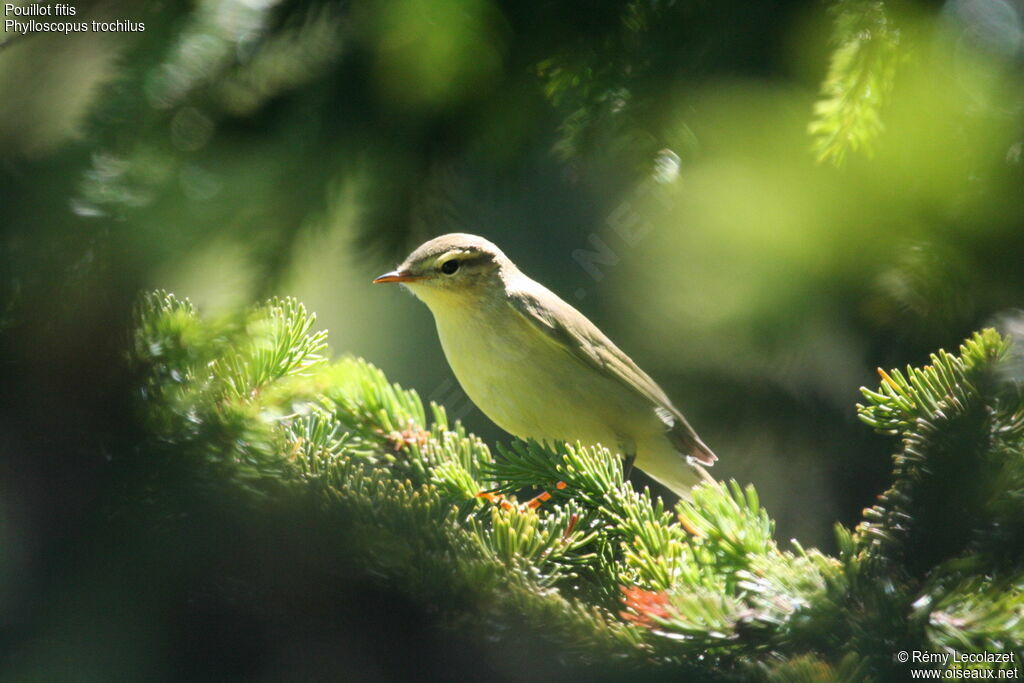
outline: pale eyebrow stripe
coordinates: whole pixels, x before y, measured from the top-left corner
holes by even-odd
[[[438,268],[445,262],[454,258],[459,261],[461,265],[475,265],[491,261],[492,257],[488,254],[484,253],[476,253],[474,254],[464,253],[460,255],[454,255],[442,257],[436,262]]]

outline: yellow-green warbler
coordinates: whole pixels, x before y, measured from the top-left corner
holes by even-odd
[[[470,234],[454,233],[432,239],[413,251],[398,268],[375,279],[375,283],[400,282],[431,309],[446,358],[468,397],[497,425],[518,438],[550,442],[556,440],[605,445],[635,465],[679,495],[688,496],[690,487],[707,475],[700,465],[712,465],[716,459],[661,388],[579,311],[521,272],[491,241]]]

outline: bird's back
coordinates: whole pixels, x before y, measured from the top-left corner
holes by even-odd
[[[501,428],[520,438],[601,444],[622,454],[637,455],[636,466],[683,495],[698,478],[686,459],[687,452],[672,441],[673,428],[688,427],[660,388],[587,319],[558,297],[519,272],[507,284],[506,297],[475,301],[470,305],[443,306],[434,311],[439,336],[450,365],[470,399]],[[678,415],[679,425],[671,424]]]
[[[646,401],[645,409],[653,411],[673,448],[705,465],[712,465],[718,458],[703,442],[657,383],[641,369],[584,315],[538,283],[523,276],[509,283],[508,292],[510,301],[524,317],[584,365],[604,375],[610,376]]]

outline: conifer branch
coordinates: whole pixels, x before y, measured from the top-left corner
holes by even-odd
[[[237,317],[204,322],[188,302],[158,291],[141,302],[132,353],[152,447],[141,452],[162,464],[156,471],[186,473],[185,481],[221,492],[236,491],[250,502],[302,497],[338,532],[346,553],[397,590],[442,609],[455,621],[496,634],[495,624],[513,619],[557,645],[578,662],[643,668],[684,666],[695,672],[789,680],[795,675],[857,679],[905,674],[891,658],[895,649],[1019,652],[1024,620],[1024,511],[1024,405],[1019,388],[1001,373],[1011,345],[992,329],[977,333],[954,355],[940,350],[926,367],[881,373],[880,388],[865,391],[860,417],[878,431],[901,438],[891,485],[854,532],[837,526],[838,558],[798,545],[782,550],[774,539],[774,525],[753,487],[730,482],[701,485],[674,507],[623,480],[622,462],[603,447],[515,441],[492,450],[435,405],[424,406],[415,392],[390,384],[380,370],[357,358],[326,362],[326,333],[312,331],[316,319],[293,299],[274,299]],[[520,502],[537,490],[548,490],[551,499],[536,508]],[[153,482],[153,492],[167,490],[166,482]]]

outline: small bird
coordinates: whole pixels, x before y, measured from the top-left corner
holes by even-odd
[[[663,390],[583,314],[522,272],[494,243],[473,234],[453,233],[431,239],[413,251],[397,269],[375,278],[373,283],[401,283],[428,306],[433,315],[445,356],[467,396],[498,426],[516,437],[544,442],[562,441],[604,445],[625,459],[627,474],[632,463],[680,496],[689,497],[690,488],[701,479],[711,479],[700,465],[712,465],[717,459],[667,397]]]

